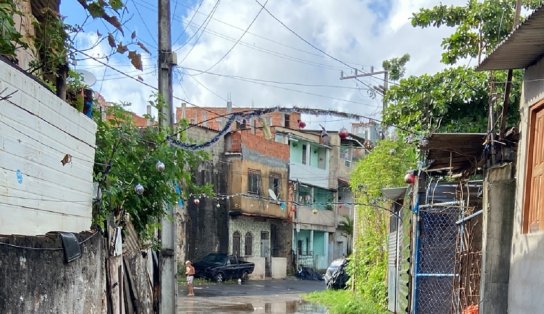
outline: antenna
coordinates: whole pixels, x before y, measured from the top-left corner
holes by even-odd
[[[96,77],[90,71],[84,70],[78,70],[77,72],[80,74],[83,80],[83,81],[86,85],[91,86],[95,84],[96,82]]]
[[[275,193],[272,189],[268,189],[268,193],[270,197],[271,198],[275,201],[277,201],[277,197]]]

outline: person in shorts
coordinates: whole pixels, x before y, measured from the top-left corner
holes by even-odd
[[[191,262],[192,261],[186,261],[186,275],[188,291],[188,296],[194,296],[193,282],[195,273],[195,269]]]

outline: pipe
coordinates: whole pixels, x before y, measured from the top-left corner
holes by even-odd
[[[483,209],[461,219],[456,222],[456,224],[460,224],[465,222],[483,213]]]

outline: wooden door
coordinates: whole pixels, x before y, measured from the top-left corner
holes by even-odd
[[[531,111],[530,138],[528,152],[528,160],[526,196],[525,200],[527,223],[526,227],[528,232],[532,232],[544,230],[544,106],[540,105],[537,109]]]

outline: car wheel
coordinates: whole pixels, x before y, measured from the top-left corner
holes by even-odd
[[[219,274],[216,274],[214,278],[217,283],[222,283],[224,281],[224,277],[222,273],[217,273]]]
[[[241,282],[245,282],[249,279],[249,275],[248,272],[243,272],[241,278],[239,278],[243,281]]]

